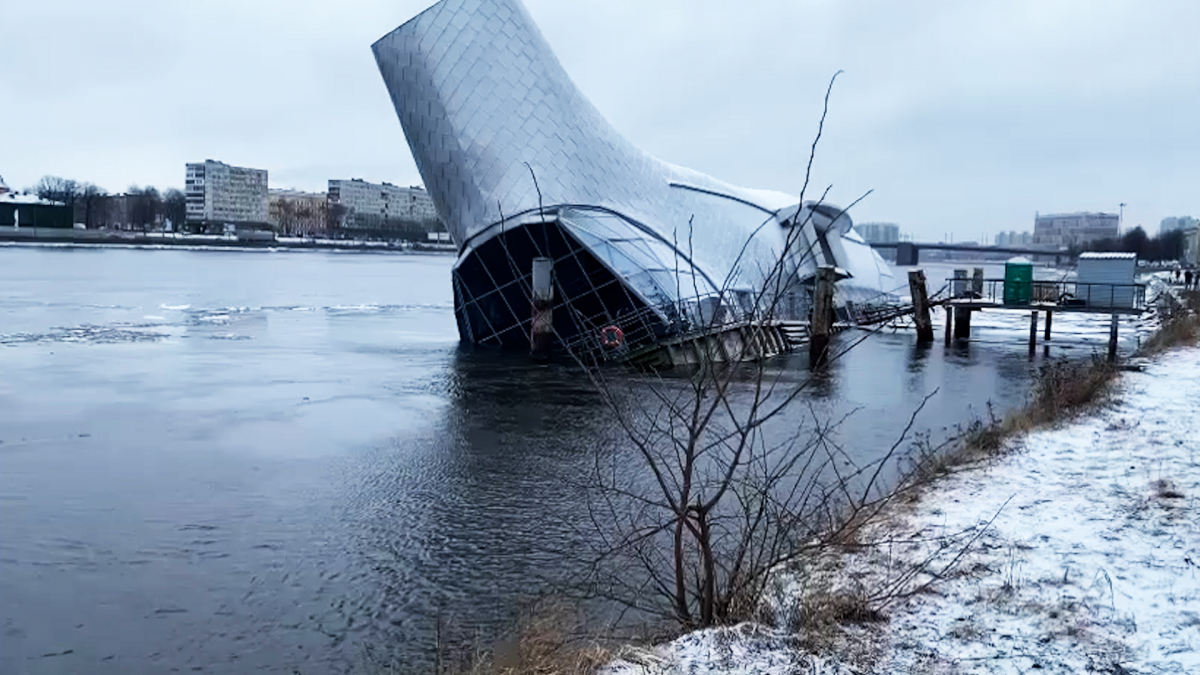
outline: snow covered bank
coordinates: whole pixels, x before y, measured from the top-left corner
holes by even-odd
[[[789,585],[793,600],[816,586],[826,593],[866,594],[890,586],[901,590],[885,609],[889,622],[841,627],[824,659],[803,653],[804,637],[749,627],[694,633],[647,653],[631,654],[607,668],[606,675],[698,673],[1200,673],[1200,348],[1166,353],[1142,372],[1122,375],[1118,402],[1061,428],[1037,431],[1017,440],[1015,452],[989,465],[964,471],[942,481],[916,503],[898,508],[869,541],[890,541],[843,555]]]

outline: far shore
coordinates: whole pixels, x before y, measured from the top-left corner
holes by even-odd
[[[32,245],[82,246],[166,247],[174,246],[205,249],[236,250],[292,249],[337,250],[372,252],[405,252],[456,253],[458,249],[452,244],[427,242],[346,240],[292,237],[261,238],[255,237],[238,237],[231,235],[205,235],[147,232],[45,228],[24,228],[0,227],[0,243]]]

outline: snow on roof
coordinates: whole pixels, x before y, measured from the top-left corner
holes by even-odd
[[[40,205],[61,206],[60,203],[42,199],[36,195],[30,194],[7,193],[0,196],[0,203],[12,203],[32,205]]]
[[[1085,252],[1080,255],[1080,259],[1136,259],[1136,254],[1134,253],[1120,252]]]

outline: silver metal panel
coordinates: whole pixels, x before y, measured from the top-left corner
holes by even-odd
[[[731,287],[750,291],[763,285],[763,273],[786,255],[784,219],[797,211],[797,199],[783,194],[741,189],[653,158],[620,136],[573,84],[520,0],[443,0],[376,42],[372,48],[420,173],[440,215],[460,249],[504,218],[538,209],[539,200],[532,173],[536,175],[545,208],[568,206],[598,207],[612,213],[593,227],[594,212],[572,212],[567,226],[590,234],[580,239],[608,238],[619,255],[604,258],[649,296],[675,295],[675,283],[662,289],[661,274],[637,276],[644,270],[674,271],[679,253],[693,261],[680,272],[702,274],[705,286],[729,282]],[[891,291],[890,272],[869,249],[852,242],[855,253],[843,265],[866,290]],[[802,275],[811,273],[817,259],[810,255],[800,262]],[[827,236],[836,239],[841,235],[832,227]],[[691,296],[690,279],[681,284]],[[671,184],[685,184],[698,189],[682,189]]]

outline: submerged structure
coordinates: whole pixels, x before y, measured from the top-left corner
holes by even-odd
[[[550,259],[553,269],[553,331],[560,343],[634,346],[651,344],[719,323],[807,318],[813,276],[822,265],[838,268],[838,303],[869,301],[895,287],[888,267],[852,228],[850,218],[833,205],[805,202],[779,192],[738,188],[697,172],[659,161],[621,137],[573,84],[520,0],[442,0],[373,44],[374,54],[429,195],[460,252],[452,273],[457,323],[464,342],[528,349],[535,320],[531,308],[534,259]]]

